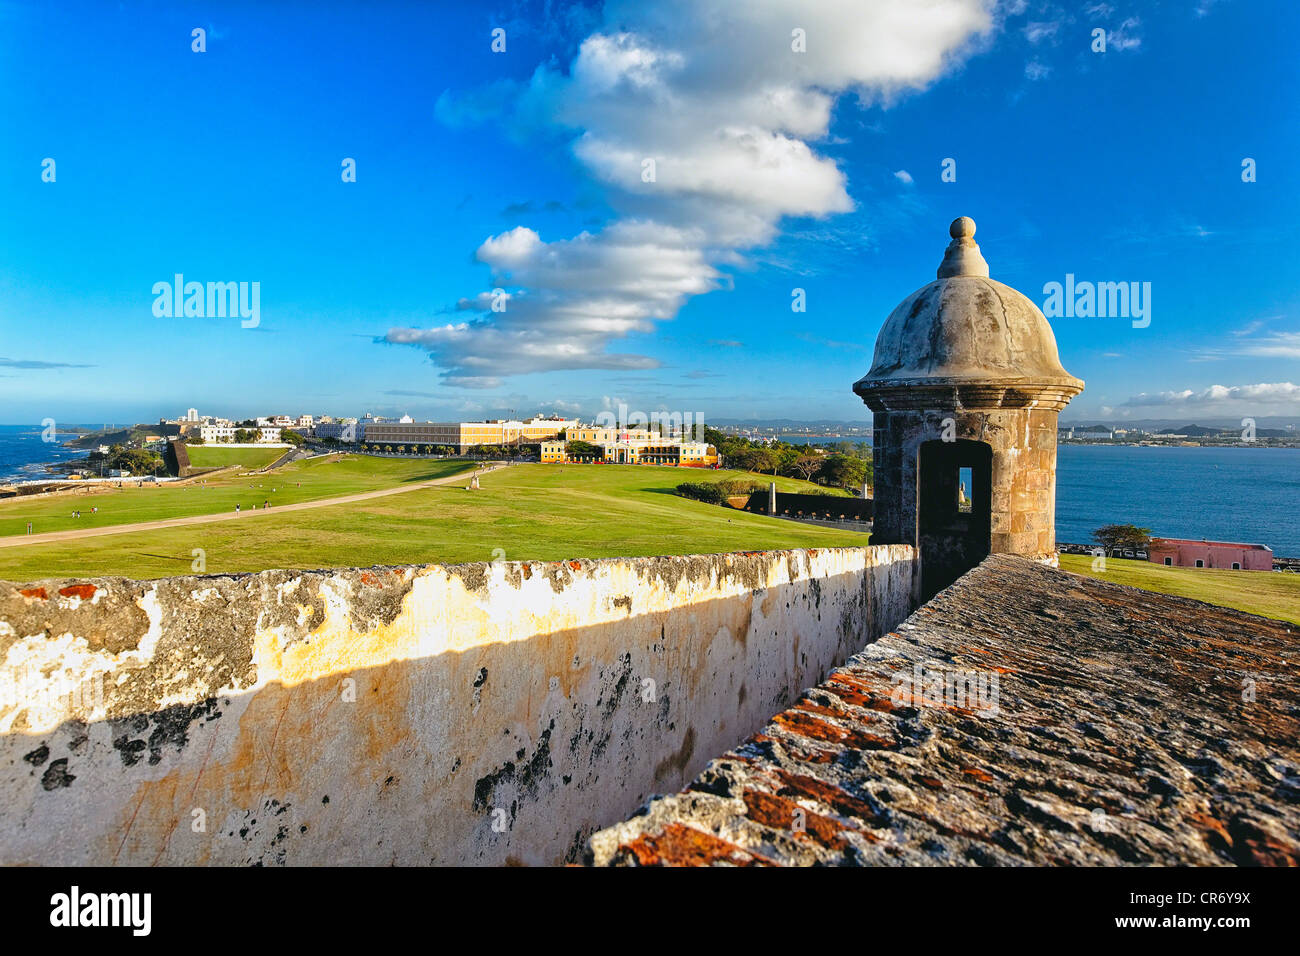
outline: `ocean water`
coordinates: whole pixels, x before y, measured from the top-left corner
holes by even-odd
[[[1090,544],[1092,532],[1102,524],[1129,523],[1148,528],[1156,536],[1247,542],[1267,545],[1279,556],[1300,558],[1300,448],[1226,447],[1186,447],[1063,445],[1058,448],[1056,523],[1057,542]]]
[[[40,425],[0,425],[0,482],[22,481],[63,476],[59,473],[49,471],[46,466],[51,463],[85,457],[89,452],[65,447],[62,443],[78,436],[73,433],[55,433],[56,442],[47,442],[42,440],[43,430]]]

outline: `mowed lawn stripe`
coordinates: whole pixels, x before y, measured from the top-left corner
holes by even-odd
[[[248,468],[262,468],[276,461],[291,449],[278,447],[272,448],[251,446],[206,445],[187,446],[187,454],[193,467],[215,467],[231,465],[238,465]]]
[[[680,481],[747,476],[731,472],[700,474],[681,469],[640,466],[570,466],[516,465],[482,476],[480,491],[466,491],[467,480],[350,504],[294,513],[272,513],[248,525],[209,524],[0,551],[0,579],[28,581],[44,577],[116,575],[142,578],[191,573],[196,548],[202,552],[207,573],[231,573],[277,568],[308,569],[353,566],[491,561],[503,552],[506,560],[548,560],[815,547],[863,546],[868,540],[864,533],[805,525],[696,502],[670,493]],[[807,483],[787,479],[777,481],[782,488],[811,490]]]
[[[0,537],[25,535],[29,521],[35,534],[135,523],[226,512],[259,508],[269,499],[273,507],[347,495],[445,477],[473,469],[476,464],[460,460],[424,460],[384,459],[360,456],[331,456],[296,462],[269,474],[240,477],[240,473],[224,473],[201,483],[150,485],[119,488],[101,486],[81,493],[37,498],[17,498],[0,501]],[[74,509],[82,514],[73,518]]]
[[[303,501],[280,506],[277,510],[267,507],[164,519],[157,521],[89,528],[80,528],[54,533],[11,536],[0,539],[0,548],[34,547],[49,542],[63,540],[83,541],[92,538],[166,528],[183,527],[229,521],[252,522],[268,521],[275,515],[329,507],[337,507],[387,496],[406,493],[406,488],[394,487],[312,501]],[[421,483],[415,487],[425,487],[460,479],[453,475]]]

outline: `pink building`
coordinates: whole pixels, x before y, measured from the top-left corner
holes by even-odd
[[[1263,545],[1182,539],[1152,538],[1147,550],[1149,561],[1168,566],[1266,571],[1273,570],[1273,552]]]

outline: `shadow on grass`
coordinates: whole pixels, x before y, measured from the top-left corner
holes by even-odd
[[[422,474],[410,476],[400,479],[400,483],[414,483],[444,478],[456,477],[462,475],[468,476],[473,473],[472,468],[468,466],[457,470],[437,470]]]

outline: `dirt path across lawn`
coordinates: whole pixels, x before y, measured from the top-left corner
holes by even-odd
[[[13,547],[183,526],[234,520],[253,520],[274,515],[356,502],[467,480],[475,474],[480,476],[505,466],[495,464],[478,470],[402,486],[355,494],[273,507],[269,509],[253,509],[157,520],[92,528],[27,535],[13,535],[0,537],[0,548]]]

